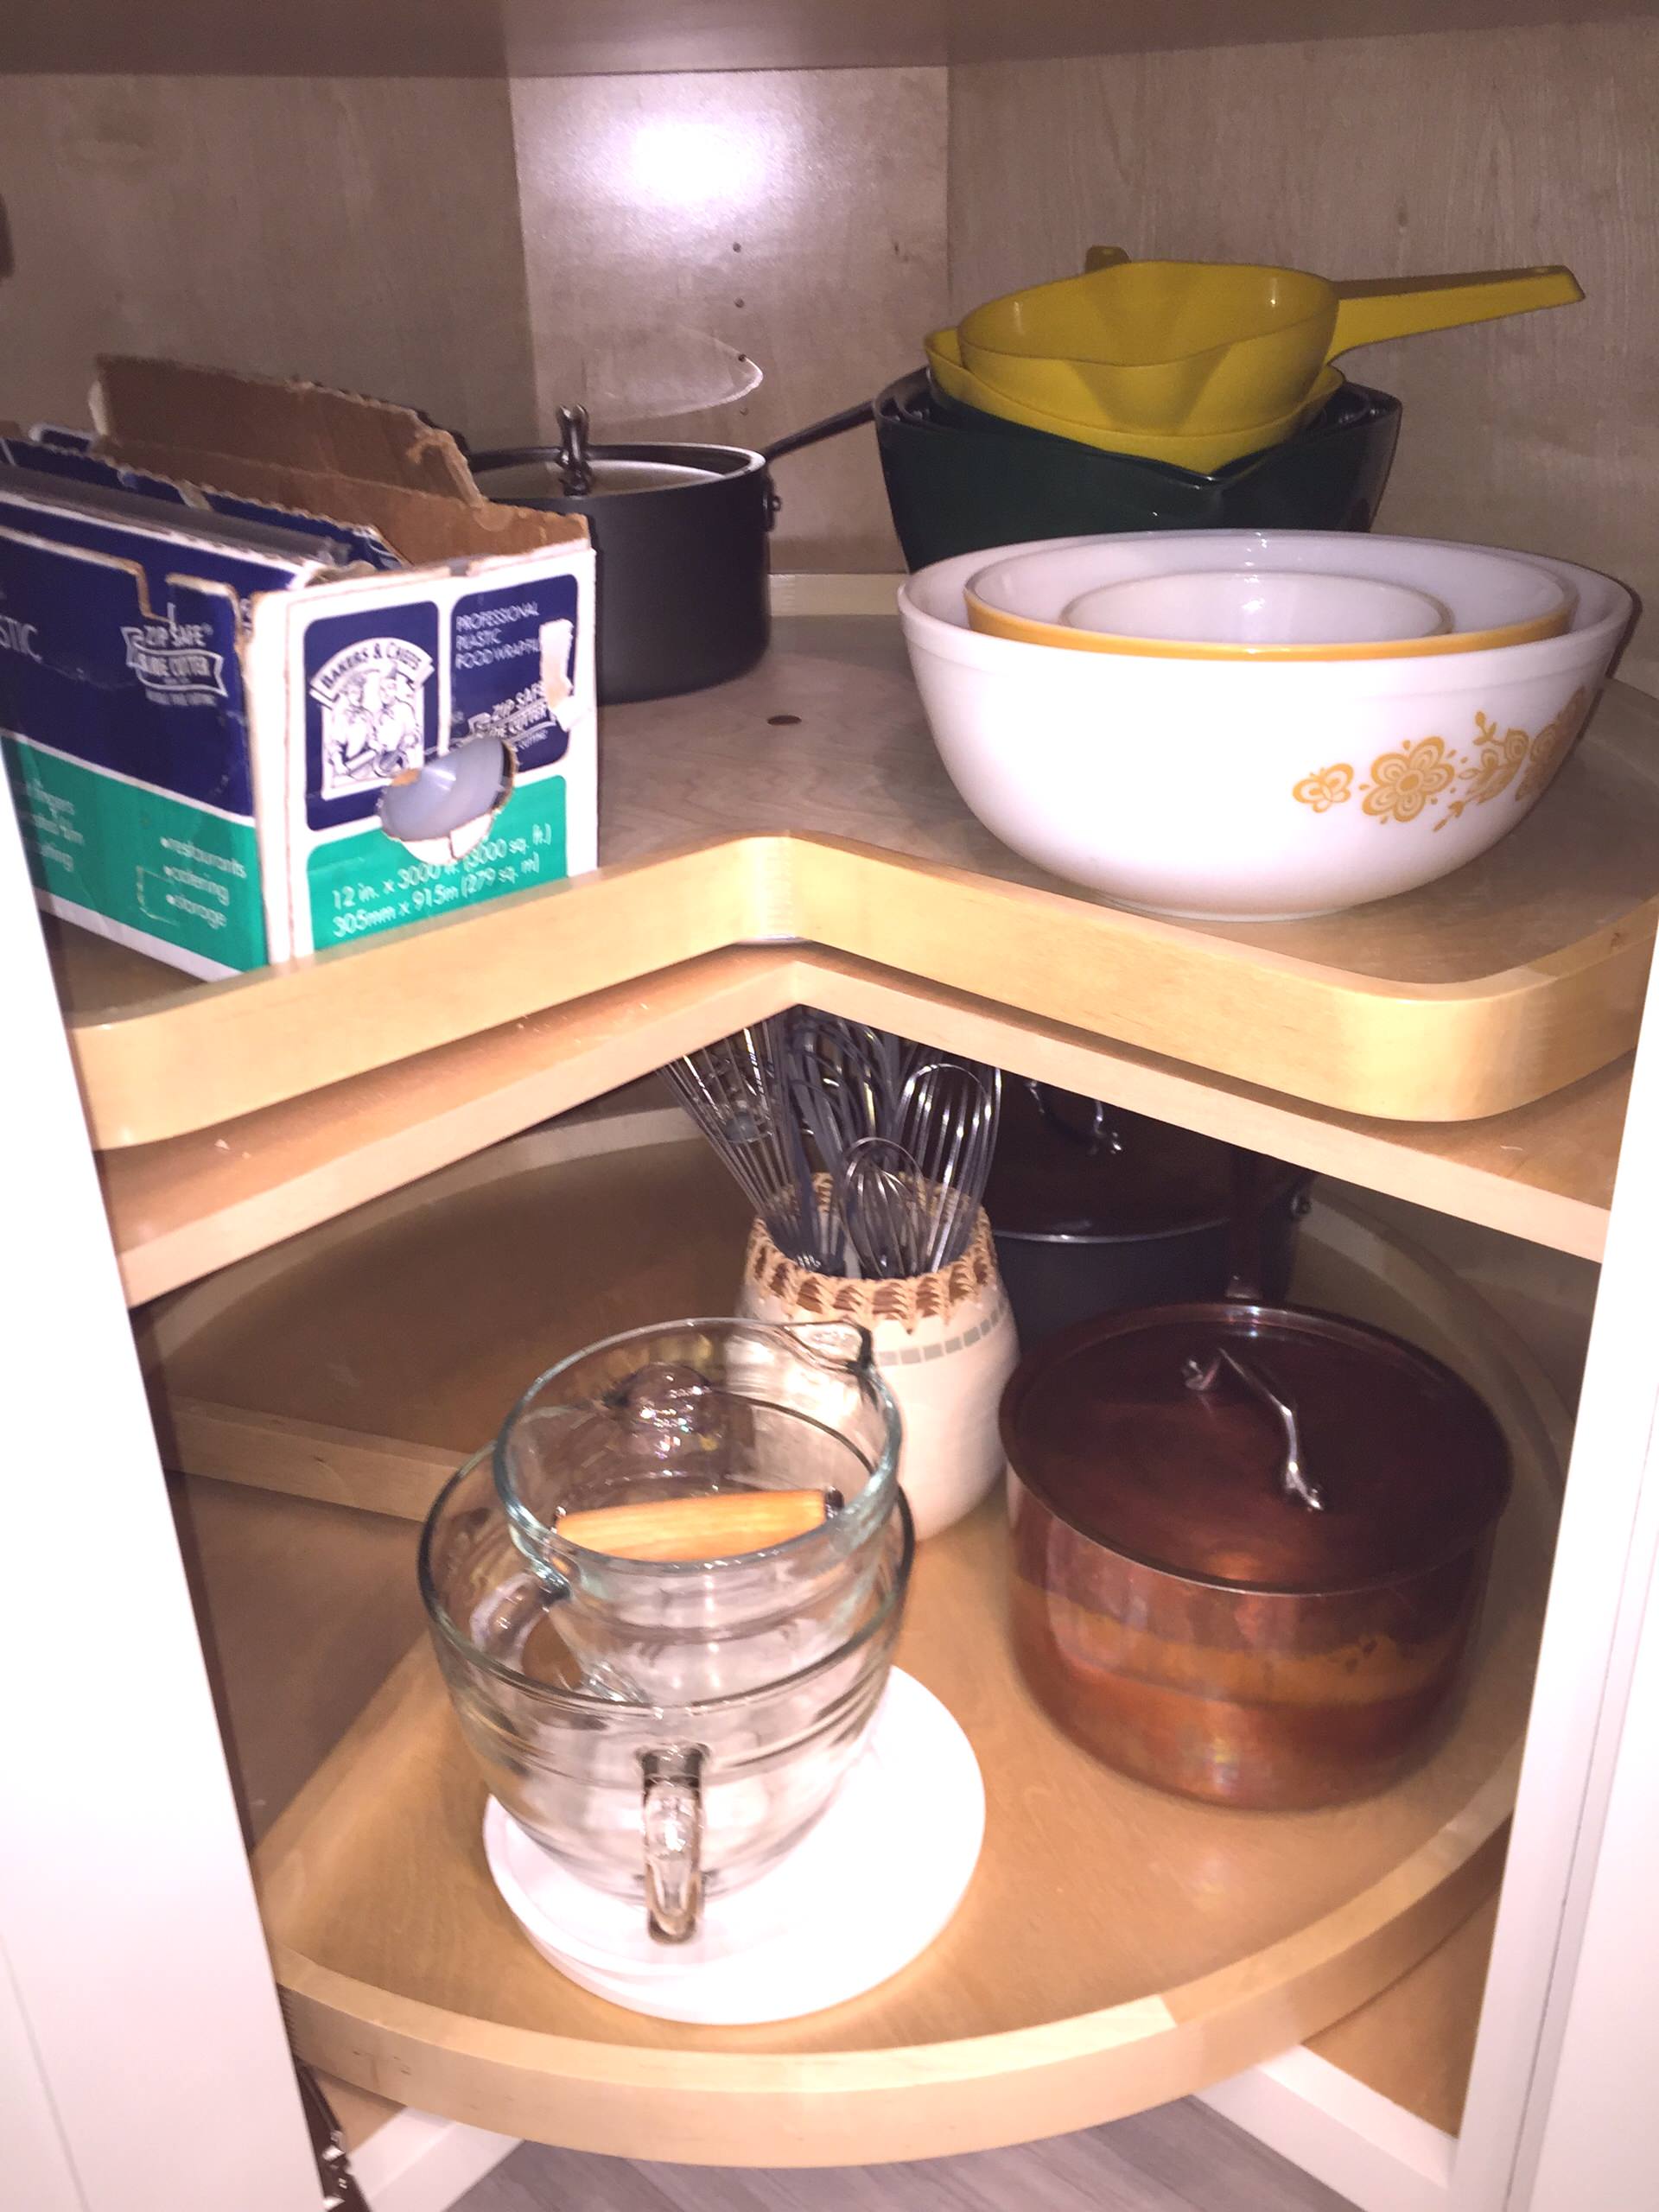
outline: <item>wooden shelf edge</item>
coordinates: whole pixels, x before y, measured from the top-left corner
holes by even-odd
[[[296,2046],[320,2066],[475,2126],[577,2150],[689,2164],[728,2164],[741,2137],[747,2165],[812,2166],[842,2163],[852,2127],[861,2164],[999,2147],[1108,2123],[1227,2078],[1261,2061],[1264,2035],[1307,2037],[1363,2003],[1382,1977],[1407,1970],[1442,1942],[1498,1880],[1508,1813],[1495,1833],[1449,1869],[1433,1844],[1339,1915],[1306,1932],[1350,1947],[1294,1994],[1249,1992],[1255,1961],[1222,2014],[1168,2024],[1156,2002],[1012,2037],[864,2055],[816,2055],[806,2089],[802,2061],[645,2051],[502,2031],[352,1982],[277,1946],[272,1955]],[[1103,2051],[1110,2056],[1111,2088],[1102,2084]],[[1402,1905],[1401,1883],[1422,1892]]]
[[[738,838],[664,854],[396,930],[378,942],[338,949],[67,1025],[93,1144],[111,1151],[197,1134],[415,1057],[610,990],[636,988],[664,969],[772,938],[772,872],[767,839]]]
[[[823,1010],[898,1030],[931,1046],[975,1054],[1014,1072],[1049,1082],[1459,1217],[1592,1261],[1601,1258],[1630,1081],[1628,1059],[1614,1064],[1569,1088],[1506,1115],[1476,1122],[1414,1124],[1342,1114],[1125,1046],[1107,1045],[1070,1026],[1014,1014],[967,992],[922,988],[891,970],[810,950],[796,963],[798,994]]]
[[[198,1135],[102,1155],[104,1193],[130,1304],[142,1304],[517,1133],[736,1028],[806,1001],[1215,1136],[1586,1259],[1600,1259],[1629,1080],[1626,1068],[1614,1067],[1563,1094],[1489,1122],[1423,1128],[1343,1116],[952,992],[816,950],[780,947],[715,955]]]
[[[1062,1020],[1101,1041],[1147,1050],[1236,1081],[1262,1081],[1312,1106],[1408,1122],[1478,1120],[1526,1104],[1605,1065],[1634,1042],[1659,914],[1659,899],[1552,959],[1454,984],[1412,985],[1342,970],[1116,908],[827,836],[760,834],[730,839],[534,890],[472,912],[416,924],[387,938],[70,1027],[89,1124],[96,1146],[106,1151],[186,1135],[714,952],[789,943],[887,965],[924,988],[973,989],[1014,1015]],[[1591,1010],[1567,1008],[1586,966],[1599,969]]]
[[[716,954],[200,1133],[100,1156],[105,1199],[129,1305],[140,1305],[650,1072],[666,1060],[792,1003],[792,963],[781,950]]]

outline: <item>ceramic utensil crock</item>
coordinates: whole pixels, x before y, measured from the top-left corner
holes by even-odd
[[[899,1475],[921,1540],[947,1528],[974,1507],[1002,1477],[1005,1461],[996,1420],[1001,1394],[1019,1356],[1014,1323],[1000,1276],[988,1224],[982,1210],[965,1251],[948,1267],[921,1276],[869,1280],[818,1274],[782,1255],[758,1220],[751,1232],[739,1300],[741,1310],[763,1321],[795,1322],[832,1317],[855,1322],[869,1334],[874,1363],[899,1409],[903,1438]]]

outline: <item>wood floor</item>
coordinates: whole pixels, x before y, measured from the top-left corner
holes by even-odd
[[[810,2171],[747,2171],[637,2163],[524,2145],[462,2200],[454,2212],[1351,2212],[1347,2202],[1202,2107],[1188,2100],[1098,2129],[1014,2149],[906,2164]]]

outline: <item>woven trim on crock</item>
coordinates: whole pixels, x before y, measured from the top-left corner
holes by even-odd
[[[948,1268],[919,1277],[874,1280],[828,1276],[812,1271],[779,1252],[758,1217],[752,1227],[745,1262],[746,1279],[781,1304],[793,1318],[847,1320],[870,1328],[877,1320],[897,1321],[911,1334],[923,1319],[943,1320],[997,1280],[995,1252],[988,1217],[981,1209],[967,1250]]]

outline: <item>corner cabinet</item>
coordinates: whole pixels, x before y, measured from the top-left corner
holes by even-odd
[[[318,2068],[371,2212],[441,2212],[522,2137],[726,2165],[915,2158],[1038,2137],[1192,2092],[1370,2212],[1652,2212],[1659,1823],[1659,1373],[1651,1322],[1659,1220],[1659,1020],[1628,1058],[1510,1111],[1458,1123],[1389,1121],[1265,1080],[1268,1014],[1228,988],[1226,933],[1208,932],[1174,1014],[1135,978],[1137,923],[1018,868],[942,785],[893,645],[893,552],[871,454],[847,441],[784,464],[772,656],[743,684],[607,717],[600,874],[315,961],[202,987],[84,938],[45,947],[10,807],[0,807],[0,1009],[10,1043],[4,1383],[14,1421],[0,1879],[0,2100],[9,2200],[54,2212],[314,2212],[323,2190],[292,2052]],[[412,1531],[442,1473],[482,1439],[464,1405],[406,1423],[350,1268],[442,1217],[457,1267],[538,1264],[498,1201],[512,1177],[569,1222],[631,1147],[677,1191],[686,1130],[644,1078],[671,1057],[804,1001],[1306,1165],[1334,1191],[1318,1262],[1458,1351],[1526,1440],[1526,1490],[1467,1726],[1414,1800],[1392,1796],[1348,1839],[1261,1828],[1228,1870],[1235,1920],[1110,1974],[1111,1915],[1057,1859],[1051,1948],[1016,1993],[944,1950],[849,2019],[788,2037],[658,2035],[593,2003],[551,2012],[474,1910],[476,1869],[412,1857],[447,1755],[419,1655]],[[1586,285],[1585,319],[1445,334],[1363,370],[1409,400],[1384,527],[1539,545],[1644,583],[1655,442],[1637,369],[1654,343],[1655,158],[1648,115],[1659,26],[1645,7],[1391,6],[1376,35],[1337,39],[1299,6],[1113,10],[1111,33],[1063,8],[618,7],[600,27],[559,0],[435,10],[124,10],[83,1],[0,34],[0,318],[14,318],[0,416],[66,419],[100,346],[190,355],[385,391],[493,444],[534,436],[569,396],[629,429],[762,443],[887,381],[947,312],[1117,239],[1140,253],[1287,260],[1338,274],[1566,259]],[[911,1659],[1014,1760],[1036,1758],[949,1622],[995,1599],[990,1524],[938,1541],[918,1582]],[[1652,747],[1652,641],[1638,632],[1621,666],[1620,745]],[[459,1965],[376,1908],[397,1882],[441,1891]],[[305,1326],[337,1334],[355,1399],[301,1388]],[[690,1204],[675,1284],[734,1226]],[[762,385],[722,399],[707,382],[715,356],[770,365]],[[1012,1832],[997,1882],[1058,1838]],[[303,1324],[283,1284],[337,1288]],[[1637,992],[1643,946],[1620,941],[1619,989]]]

